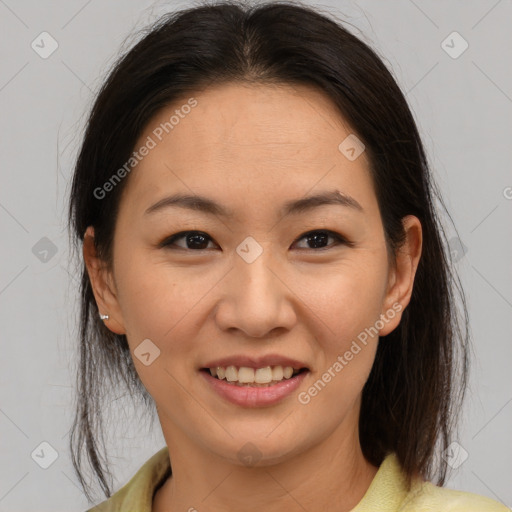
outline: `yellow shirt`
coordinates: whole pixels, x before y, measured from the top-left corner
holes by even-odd
[[[451,490],[435,486],[427,482],[413,484],[412,489],[407,493],[399,462],[392,453],[385,458],[363,498],[351,512],[510,512],[510,509],[500,503],[488,498],[471,493]],[[108,499],[86,512],[151,512],[154,493],[170,474],[168,448],[164,447],[150,458],[138,471],[128,483]]]

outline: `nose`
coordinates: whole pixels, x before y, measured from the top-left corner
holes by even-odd
[[[270,250],[266,249],[255,261],[248,263],[236,254],[234,260],[234,267],[223,280],[222,297],[217,305],[216,312],[216,321],[220,329],[227,331],[241,331],[248,337],[260,338],[274,336],[292,329],[297,320],[294,308],[295,297],[292,291],[293,287],[288,284],[282,268],[270,256]]]

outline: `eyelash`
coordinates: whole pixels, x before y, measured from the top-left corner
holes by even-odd
[[[346,239],[342,236],[334,231],[324,229],[322,230],[314,230],[306,232],[294,241],[294,244],[300,240],[309,236],[312,236],[316,234],[325,234],[335,239],[337,243],[326,247],[299,249],[302,250],[308,250],[317,252],[322,251],[341,245],[352,247],[354,244]],[[187,231],[183,231],[172,235],[159,244],[159,247],[174,250],[176,249],[181,250],[197,252],[208,250],[209,249],[192,249],[180,247],[178,246],[172,247],[175,241],[185,237],[190,234],[200,235],[210,240],[208,241],[213,241],[209,235],[200,231],[191,230]]]

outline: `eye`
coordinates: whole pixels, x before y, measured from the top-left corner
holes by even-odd
[[[337,242],[333,245],[344,245],[352,246],[353,244],[337,233],[329,230],[316,230],[303,234],[298,240],[306,239],[308,243],[312,244],[314,247],[305,247],[305,249],[329,249],[332,245],[325,245],[329,238],[333,238]]]
[[[208,249],[208,243],[213,241],[209,235],[200,231],[185,231],[174,234],[158,245],[162,248],[167,248],[171,249],[176,248],[187,250],[204,250]],[[337,233],[329,230],[315,230],[304,234],[296,240],[306,239],[308,243],[313,245],[313,247],[303,247],[300,249],[317,249],[324,250],[337,245],[344,245],[353,246],[353,243],[348,241],[344,237]],[[326,245],[329,238],[335,239],[335,244]],[[177,244],[176,241],[184,239],[184,245]]]
[[[181,249],[190,250],[205,250],[208,243],[212,239],[206,233],[199,231],[182,231],[184,232],[177,233],[168,238],[161,243],[160,246],[161,247],[175,248],[171,246],[175,246]],[[181,239],[185,239],[185,246],[176,244],[175,242]]]

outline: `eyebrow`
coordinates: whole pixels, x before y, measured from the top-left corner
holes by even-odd
[[[176,207],[202,212],[207,214],[229,218],[233,218],[235,213],[209,198],[198,195],[190,195],[179,193],[163,198],[145,210],[145,214],[150,214],[160,211],[165,208]],[[314,208],[326,205],[337,205],[350,208],[362,212],[364,211],[362,206],[352,197],[337,190],[323,192],[296,200],[292,200],[284,203],[281,212],[282,216],[298,214],[310,211]]]

